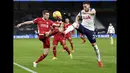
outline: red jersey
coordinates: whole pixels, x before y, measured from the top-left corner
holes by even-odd
[[[58,33],[53,36],[61,36],[61,34],[63,33],[59,32]],[[60,26],[53,26],[54,29],[59,29]],[[59,22],[58,23],[57,21],[53,23],[59,25],[61,23]],[[64,27],[66,26],[63,26],[63,29],[66,29]],[[64,25],[64,24],[63,23],[63,25]]]
[[[53,29],[59,29],[60,26],[53,26]],[[60,23],[56,21],[55,23],[54,21],[54,24],[59,25]]]
[[[52,21],[48,19],[49,20],[46,20],[42,18],[37,18],[33,20],[34,24],[37,24],[38,30],[39,35],[40,34],[44,34],[44,33],[49,31],[50,30],[53,23]]]

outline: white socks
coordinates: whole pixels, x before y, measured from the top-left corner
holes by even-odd
[[[69,27],[65,30],[65,34],[67,34],[69,32],[74,30],[74,27],[72,25],[68,26]]]
[[[75,21],[73,24],[68,27],[65,31],[65,34],[67,34],[67,33],[72,31],[76,28],[77,28],[79,24],[78,25]]]
[[[96,45],[94,46],[93,46],[96,53],[97,59],[99,61],[101,61],[100,57],[100,53],[97,45]]]
[[[111,35],[110,39],[112,45],[113,43],[113,37]]]

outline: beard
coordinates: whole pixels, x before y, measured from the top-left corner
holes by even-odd
[[[88,12],[89,10],[90,9],[85,9],[85,12]]]

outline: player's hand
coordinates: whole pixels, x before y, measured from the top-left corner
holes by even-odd
[[[59,32],[63,33],[61,32],[63,32],[63,28],[61,26],[59,29]]]
[[[49,32],[45,32],[45,37],[48,37],[49,36]]]
[[[21,25],[22,24],[19,24],[15,27],[19,28]]]

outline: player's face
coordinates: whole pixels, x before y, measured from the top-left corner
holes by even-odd
[[[43,15],[45,19],[49,19],[49,15],[51,14],[48,13],[46,13]]]
[[[88,4],[83,4],[83,9],[86,11],[88,11],[90,7],[90,5]]]
[[[69,23],[69,19],[68,18],[64,20],[66,21],[64,22]]]
[[[112,26],[111,22],[109,25]]]

